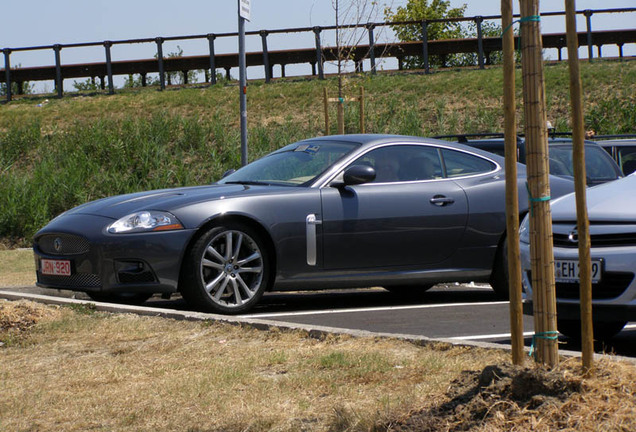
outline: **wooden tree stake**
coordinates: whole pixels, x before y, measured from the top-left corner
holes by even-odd
[[[528,187],[530,198],[530,213],[531,261],[535,331],[533,342],[536,349],[536,360],[551,367],[558,365],[558,353],[556,319],[556,308],[551,214],[550,209],[549,163],[546,109],[539,10],[539,0],[520,0],[522,55],[522,75],[523,79],[526,147]]]
[[[504,98],[505,144],[506,202],[508,272],[510,301],[510,313],[512,356],[513,365],[522,365],[525,359],[524,352],[523,322],[521,278],[519,234],[519,215],[517,173],[517,144],[515,94],[514,34],[512,28],[512,7],[511,0],[501,0],[502,28],[507,29],[503,36],[504,72],[504,85],[503,94]]]
[[[575,187],[577,218],[578,243],[580,278],[580,296],[582,351],[582,363],[584,374],[589,375],[593,370],[593,358],[594,350],[593,345],[591,265],[590,247],[591,243],[586,200],[586,179],[583,108],[582,103],[582,89],[580,76],[578,52],[578,40],[576,31],[575,0],[566,0],[566,23],[571,105],[571,117],[573,136],[573,150]]]

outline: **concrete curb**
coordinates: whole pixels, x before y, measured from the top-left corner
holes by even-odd
[[[512,350],[510,345],[475,341],[438,338],[431,338],[419,335],[388,333],[381,333],[368,331],[299,324],[268,320],[248,318],[237,318],[232,316],[170,309],[99,302],[12,291],[0,290],[0,298],[8,300],[18,300],[23,299],[46,304],[59,305],[94,305],[96,310],[113,313],[130,313],[147,316],[152,316],[178,320],[207,321],[212,321],[250,327],[260,330],[280,329],[305,331],[310,337],[321,339],[330,334],[357,337],[397,339],[422,346],[441,343],[453,346],[463,346],[508,351]],[[636,358],[601,354],[594,354],[595,360],[606,359],[629,362],[636,364]],[[565,357],[581,357],[581,353],[576,351],[559,350],[559,355]]]

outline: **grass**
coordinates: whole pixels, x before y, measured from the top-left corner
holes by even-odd
[[[184,322],[130,315],[114,315],[98,312],[88,315],[65,308],[48,307],[26,302],[3,302],[0,307],[6,316],[34,316],[33,324],[27,322],[0,352],[0,373],[3,389],[0,395],[0,430],[221,430],[225,431],[262,430],[369,430],[392,419],[404,416],[427,400],[441,398],[451,378],[466,368],[479,368],[490,362],[503,360],[501,352],[442,347],[430,350],[399,341],[330,336],[323,340],[311,339],[305,332],[261,331],[216,323]]]
[[[25,286],[31,286],[35,284],[35,265],[32,251],[27,249],[19,249],[17,250],[0,250],[0,287]]]
[[[111,195],[144,190],[209,183],[219,178],[225,170],[240,166],[240,144],[237,87],[217,85],[209,88],[194,87],[161,92],[151,89],[122,90],[116,95],[71,96],[60,99],[27,98],[0,106],[0,243],[7,247],[28,246],[34,233],[56,215],[83,202]],[[502,131],[503,127],[501,67],[483,70],[444,71],[430,75],[408,74],[353,75],[345,78],[345,92],[357,96],[360,85],[366,89],[365,118],[367,132],[425,135]],[[253,160],[290,142],[325,133],[322,102],[323,87],[335,94],[336,80],[281,80],[269,84],[251,82],[248,90],[249,158]],[[598,133],[634,133],[636,126],[636,62],[599,62],[581,64],[586,106],[586,126]],[[568,71],[564,64],[546,67],[548,117],[559,130],[568,130]],[[357,132],[359,108],[357,103],[347,103],[345,116],[347,133]],[[518,73],[517,94],[521,98],[521,77]],[[331,104],[331,119],[336,119],[335,104]],[[522,104],[518,103],[519,117],[522,123]],[[335,133],[336,125],[332,120],[330,133]]]
[[[636,427],[636,386],[634,365],[608,361],[598,362],[597,377],[582,380],[575,364],[567,361],[554,371],[506,366],[506,352],[436,344],[420,347],[404,341],[331,335],[319,340],[302,331],[260,330],[212,322],[189,322],[126,314],[114,315],[90,309],[47,306],[26,301],[11,302],[0,300],[0,430],[78,431],[89,430],[184,431],[379,431],[464,430],[464,425],[480,431],[536,430],[621,431]]]

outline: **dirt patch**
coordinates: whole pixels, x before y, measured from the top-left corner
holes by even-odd
[[[14,301],[0,300],[0,344],[3,344],[2,340],[10,336],[14,338],[21,335],[23,336],[35,325],[45,319],[49,319],[58,315],[60,310],[56,307],[48,306],[32,302],[24,301]]]
[[[581,376],[579,359],[574,359],[554,370],[550,371],[540,367],[524,368],[507,365],[488,366],[480,372],[464,372],[452,382],[447,393],[448,401],[414,413],[407,418],[386,428],[392,431],[454,431],[485,431],[538,430],[542,431],[565,430],[590,431],[595,430],[636,431],[636,386],[633,381],[636,375],[633,365],[608,361],[597,364],[595,376],[584,380]]]

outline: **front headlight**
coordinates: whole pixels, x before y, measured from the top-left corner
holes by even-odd
[[[519,230],[519,236],[520,242],[528,244],[530,243],[529,215],[526,215],[521,224]]]
[[[126,216],[109,225],[107,229],[109,233],[132,233],[154,231],[176,230],[183,229],[182,225],[176,217],[170,213],[157,211],[141,211]]]

